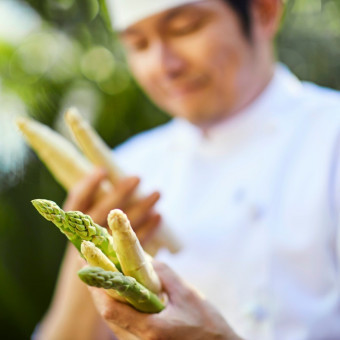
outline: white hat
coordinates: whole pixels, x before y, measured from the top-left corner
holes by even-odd
[[[189,3],[196,2],[199,0],[106,0],[109,13],[112,20],[114,29],[119,30],[124,30],[129,26],[147,17],[162,11]]]

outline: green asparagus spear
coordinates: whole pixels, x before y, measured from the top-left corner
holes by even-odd
[[[108,289],[114,289],[139,311],[147,313],[157,313],[164,309],[164,305],[156,295],[139,283],[132,277],[126,276],[119,272],[104,271],[104,269],[97,267],[87,267],[80,270],[78,274],[82,281],[91,286]]]
[[[32,203],[37,210],[43,217],[49,221],[53,222],[59,229],[62,233],[66,235],[69,240],[75,245],[79,252],[81,251],[81,245],[82,239],[78,235],[71,231],[70,231],[66,222],[66,217],[64,212],[55,202],[47,200],[32,200]]]
[[[120,264],[114,249],[113,239],[106,229],[93,222],[90,216],[86,215],[81,212],[77,211],[73,211],[69,212],[65,212],[65,218],[69,228],[83,240],[91,241],[116,265],[119,270],[121,270]]]
[[[90,216],[89,216],[77,211],[68,212],[64,212],[57,204],[52,201],[41,199],[31,201],[38,211],[43,217],[52,222],[72,241],[71,238],[77,241],[77,245],[73,242],[80,252],[81,241],[83,240],[92,241],[116,266],[120,271],[121,269],[113,245],[113,239],[106,229],[94,223]]]

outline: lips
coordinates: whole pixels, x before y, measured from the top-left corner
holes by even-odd
[[[205,86],[206,82],[206,78],[200,77],[195,77],[195,79],[185,80],[184,80],[180,82],[173,82],[166,84],[163,88],[166,93],[171,96],[176,97],[183,97],[187,95],[191,94],[201,89]]]

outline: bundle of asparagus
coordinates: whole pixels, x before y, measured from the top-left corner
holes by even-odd
[[[108,191],[124,176],[123,173],[117,165],[113,157],[113,153],[87,121],[83,119],[76,109],[72,108],[67,111],[65,115],[65,119],[78,145],[90,162],[81,154],[75,148],[72,144],[60,135],[46,126],[33,120],[25,118],[20,118],[17,122],[18,127],[22,132],[27,141],[46,165],[59,183],[68,191],[80,180],[92,172],[93,164],[107,169],[109,181],[103,181],[98,194],[98,198]],[[163,223],[157,230],[147,249],[151,254],[155,254],[162,247],[166,247],[170,252],[175,253],[180,249],[179,241],[175,237]]]
[[[108,223],[112,233],[112,237],[106,229],[94,223],[89,216],[77,211],[65,212],[53,201],[38,199],[31,202],[42,216],[56,225],[61,232],[65,234],[68,238],[77,248],[90,266],[79,271],[78,275],[88,285],[104,288],[110,296],[120,301],[128,303],[141,312],[156,313],[164,309],[164,296],[161,296],[161,284],[150,260],[150,256],[144,252],[134,232],[126,215],[118,209],[111,211],[108,217]]]

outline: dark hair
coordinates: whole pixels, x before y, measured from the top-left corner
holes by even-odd
[[[250,12],[250,8],[251,0],[222,0],[229,5],[235,10],[239,17],[241,21],[244,31],[245,32],[247,36],[250,36],[251,23]]]

